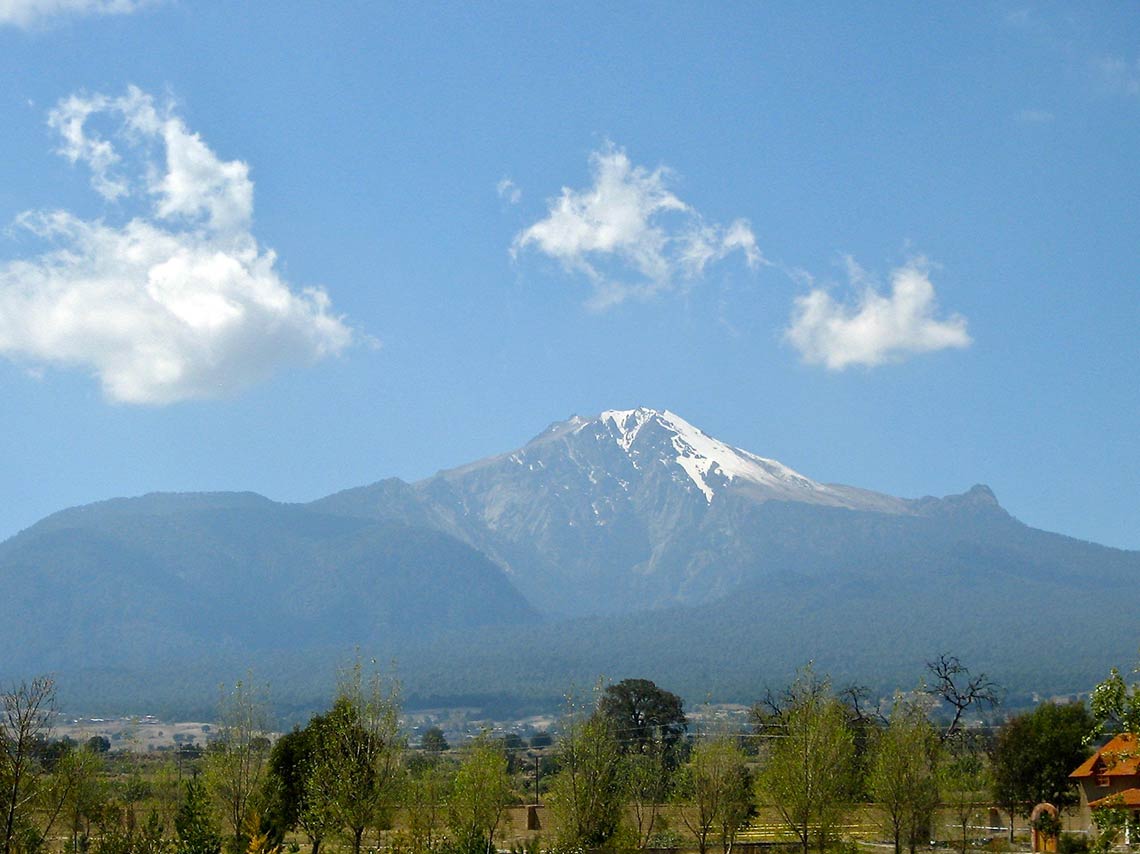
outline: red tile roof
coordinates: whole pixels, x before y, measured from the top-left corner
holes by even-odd
[[[1069,775],[1073,778],[1084,778],[1098,776],[1121,777],[1140,775],[1140,746],[1138,746],[1137,735],[1132,733],[1123,733],[1114,737]]]
[[[1140,806],[1140,789],[1136,788],[1129,788],[1118,793],[1104,797],[1089,803],[1089,807],[1094,809],[1104,807],[1136,807]]]

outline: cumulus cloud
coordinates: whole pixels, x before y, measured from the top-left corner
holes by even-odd
[[[279,276],[274,252],[261,248],[250,231],[254,193],[246,163],[221,160],[172,109],[132,86],[123,97],[73,96],[61,101],[49,116],[49,124],[61,134],[60,154],[89,168],[93,188],[106,199],[124,204],[141,199],[145,212],[120,226],[82,219],[66,211],[26,211],[15,224],[47,245],[41,254],[0,264],[0,355],[36,366],[53,365],[86,369],[97,376],[108,399],[125,403],[156,404],[229,395],[267,377],[281,366],[308,362],[343,351],[352,341],[352,331],[332,312],[326,292],[315,288],[294,290]],[[99,136],[87,124],[94,115],[111,122],[114,142]]]
[[[47,20],[67,16],[122,14],[130,13],[148,4],[149,0],[0,0],[0,25],[13,25],[19,27],[29,27]]]
[[[935,290],[929,276],[929,265],[920,258],[892,271],[890,295],[884,295],[877,290],[866,273],[849,258],[848,272],[852,287],[858,291],[857,299],[847,304],[838,302],[825,290],[817,288],[796,299],[792,320],[784,335],[809,364],[821,364],[832,370],[842,370],[851,365],[874,366],[893,361],[901,361],[912,355],[950,348],[965,348],[971,343],[965,318],[954,314],[943,320],[936,319],[937,305]]]
[[[681,281],[699,279],[709,265],[739,250],[751,267],[763,261],[748,221],[739,219],[727,226],[706,223],[701,215],[667,188],[671,175],[664,167],[651,171],[632,164],[625,151],[609,143],[589,156],[593,185],[581,191],[566,187],[549,204],[548,215],[516,235],[511,247],[512,257],[532,248],[561,263],[566,269],[585,275],[595,286],[594,305],[601,308],[634,296],[650,296]]]

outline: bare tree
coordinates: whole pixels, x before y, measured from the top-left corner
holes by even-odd
[[[11,854],[15,834],[26,809],[30,806],[37,793],[37,783],[45,772],[35,754],[36,743],[47,737],[54,712],[55,692],[54,682],[50,677],[40,676],[29,682],[23,682],[1,695],[2,715],[0,722],[0,779],[3,785],[2,804],[4,815],[3,842],[3,854]]]
[[[998,685],[989,679],[984,672],[972,677],[969,671],[956,656],[941,654],[936,660],[927,663],[927,668],[934,681],[927,689],[928,693],[945,703],[952,709],[952,719],[941,735],[942,742],[946,742],[959,734],[962,717],[971,706],[996,707],[1000,701],[1000,690]]]

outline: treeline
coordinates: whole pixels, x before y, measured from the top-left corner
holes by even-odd
[[[177,769],[109,751],[106,739],[94,737],[81,744],[49,738],[55,688],[47,677],[13,687],[3,695],[0,801],[4,854],[42,854],[53,849],[85,854],[273,854],[304,845],[314,854],[330,847],[418,854],[487,854],[512,843],[533,850],[636,850],[683,847],[729,854],[760,811],[777,817],[782,833],[806,853],[839,843],[852,810],[873,803],[880,838],[913,852],[932,838],[937,814],[950,817],[956,846],[965,854],[985,806],[997,804],[1010,815],[1026,816],[1042,800],[1066,809],[1078,800],[1067,776],[1088,754],[1089,735],[1140,725],[1140,693],[1114,673],[1094,691],[1091,711],[1080,704],[1045,705],[986,730],[969,723],[998,701],[997,686],[948,655],[930,663],[923,687],[884,704],[857,687],[838,691],[809,665],[788,686],[753,705],[746,730],[706,725],[695,733],[679,697],[647,680],[630,679],[599,688],[587,702],[570,705],[553,742],[482,735],[453,749],[435,727],[413,745],[401,729],[399,685],[357,665],[343,676],[330,707],[273,741],[266,699],[247,681],[225,692],[208,746],[179,750]],[[540,800],[548,814],[541,836],[508,826],[509,808]],[[1107,821],[1093,842],[1106,851],[1122,824]],[[1042,818],[1039,830],[1056,836],[1060,829]]]

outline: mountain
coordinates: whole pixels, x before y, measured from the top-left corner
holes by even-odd
[[[392,518],[445,531],[493,558],[536,606],[551,614],[586,615],[708,603],[804,559],[812,563],[815,545],[829,549],[813,529],[814,520],[848,520],[934,517],[964,503],[977,519],[1009,520],[988,488],[978,486],[964,497],[910,501],[852,487],[820,483],[778,462],[723,444],[671,412],[639,408],[555,423],[518,450],[445,472],[411,486],[395,479],[338,493],[311,505],[321,511],[363,518]],[[791,519],[783,506],[808,508],[807,519]]]
[[[570,685],[589,686],[600,675],[648,677],[690,697],[748,701],[811,658],[839,680],[909,689],[923,676],[923,662],[949,651],[1016,691],[1082,691],[1136,654],[1137,634],[1126,616],[1140,607],[1140,553],[1112,549],[1027,527],[1004,510],[990,489],[979,484],[960,495],[906,499],[815,480],[780,463],[718,441],[671,412],[640,408],[554,423],[521,448],[408,484],[395,478],[340,492],[305,505],[282,505],[252,494],[158,495],[113,500],[57,513],[0,545],[0,582],[7,595],[0,630],[0,679],[54,668],[74,687],[73,702],[120,708],[133,696],[181,709],[254,666],[296,710],[324,702],[337,664],[358,653],[398,660],[407,698],[426,704],[545,703],[551,706]]]
[[[381,645],[391,638],[494,623],[534,622],[538,614],[494,565],[477,552],[443,533],[393,522],[324,515],[303,507],[279,504],[255,494],[159,494],[103,502],[56,513],[0,545],[0,579],[6,592],[5,619],[0,622],[0,643],[9,669],[60,669],[81,661],[92,667],[134,667],[195,655],[255,655],[270,651]]]

